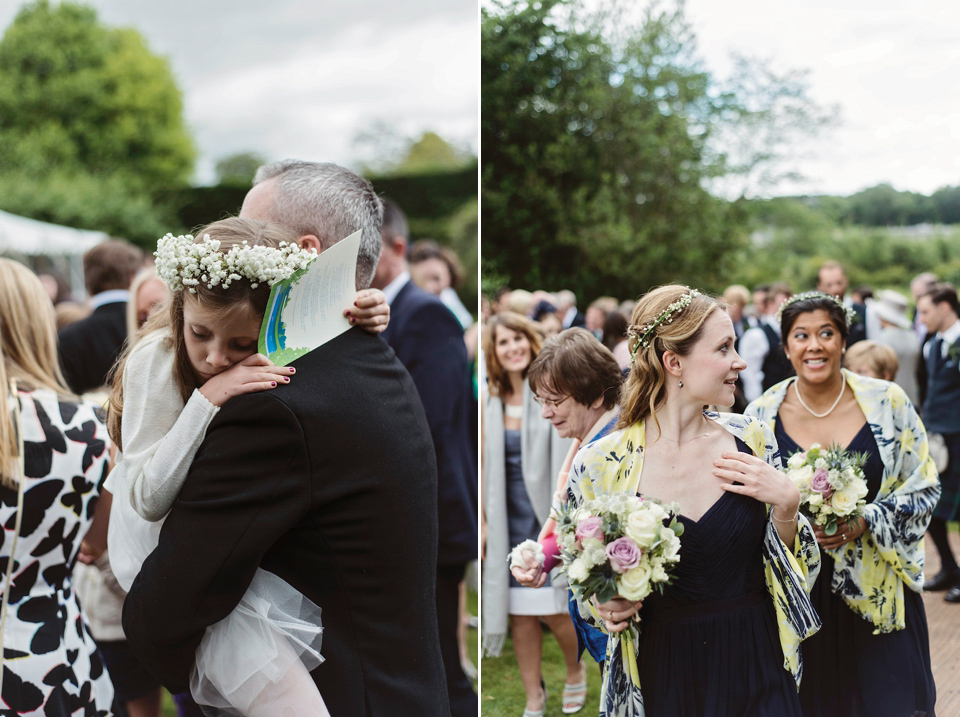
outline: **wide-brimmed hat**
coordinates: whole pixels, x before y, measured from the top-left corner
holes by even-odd
[[[876,295],[871,307],[877,316],[882,320],[902,328],[911,328],[912,323],[907,316],[908,300],[901,293],[891,290],[881,290]]]

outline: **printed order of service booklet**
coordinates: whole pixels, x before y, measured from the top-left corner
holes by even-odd
[[[258,351],[269,358],[275,365],[284,366],[345,332],[352,326],[343,315],[344,308],[352,304],[356,292],[355,285],[356,266],[361,233],[357,231],[320,254],[304,269],[297,271],[289,279],[279,282],[272,287],[259,336]]]

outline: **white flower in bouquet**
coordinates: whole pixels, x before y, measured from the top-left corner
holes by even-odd
[[[650,594],[651,590],[650,581],[652,574],[651,565],[642,563],[641,564],[623,574],[619,580],[620,596],[628,600],[636,601],[644,599]]]
[[[794,453],[788,460],[787,463],[788,468],[792,471],[800,470],[805,465],[806,458],[803,452]]]
[[[810,492],[809,486],[815,470],[810,466],[805,465],[804,466],[793,468],[789,471],[788,476],[794,484],[800,489],[801,493]],[[791,457],[791,461],[798,456],[804,455],[798,452]]]
[[[591,540],[584,541],[583,548],[582,559],[588,568],[592,568],[603,563],[607,560],[604,543],[600,540]]]
[[[660,517],[657,510],[637,510],[630,514],[626,522],[625,534],[643,548],[650,547],[654,542],[663,520],[666,516]],[[650,505],[659,508],[656,504],[651,503]]]
[[[818,469],[824,469],[824,470],[828,469],[829,465],[826,459],[822,457],[820,457],[815,460],[813,468]],[[810,450],[814,449],[812,445]]]
[[[670,578],[667,573],[662,560],[658,562],[655,560],[652,564],[652,570],[651,581],[656,583],[665,582]]]
[[[853,512],[857,505],[857,498],[855,493],[846,488],[834,492],[831,498],[831,505],[836,515],[841,516],[846,516]]]
[[[815,491],[809,491],[809,495],[806,499],[806,503],[812,508],[817,508],[821,506],[823,502],[823,494]]]
[[[573,581],[581,582],[587,579],[589,575],[589,568],[585,560],[581,557],[573,560],[567,569],[568,578]]]
[[[828,480],[831,487],[836,491],[845,487],[846,483],[840,471],[835,469],[830,469],[828,472]]]
[[[677,562],[679,555],[680,541],[673,530],[669,528],[663,528],[662,531],[664,535],[664,546],[662,552],[664,559],[670,562]]]

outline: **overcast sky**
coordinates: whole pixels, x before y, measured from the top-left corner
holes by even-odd
[[[236,152],[255,151],[272,160],[290,157],[355,165],[358,155],[352,139],[378,121],[386,122],[399,136],[416,137],[428,129],[461,146],[477,150],[478,118],[479,13],[476,0],[234,0],[87,0],[107,25],[136,27],[145,37],[152,51],[168,57],[185,100],[186,118],[199,150],[197,180],[213,182],[215,161]],[[24,1],[0,0],[0,30],[5,29]]]
[[[686,0],[686,11],[699,39],[700,52],[711,70],[726,72],[730,50],[768,58],[776,69],[808,68],[812,96],[823,105],[840,104],[843,124],[813,147],[818,157],[799,166],[812,181],[792,189],[845,195],[886,180],[899,189],[930,193],[943,185],[960,186],[960,3],[944,0],[870,0]]]

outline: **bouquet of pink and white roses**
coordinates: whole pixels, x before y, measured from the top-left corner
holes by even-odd
[[[800,490],[800,509],[814,523],[821,525],[828,536],[837,533],[839,521],[861,516],[868,490],[862,469],[866,457],[862,454],[852,453],[835,446],[825,449],[818,444],[813,444],[806,452],[799,451],[788,458],[786,474]]]
[[[633,601],[643,600],[655,589],[662,590],[671,580],[672,569],[679,561],[680,536],[684,528],[676,518],[677,511],[669,511],[656,501],[622,494],[601,495],[576,507],[567,505],[562,508],[557,519],[556,534],[564,573],[576,597],[584,603],[593,599],[598,603],[604,603],[617,596]],[[629,645],[622,646],[627,670],[635,684],[639,684],[635,646],[639,631],[635,621],[630,627],[619,634],[619,639],[630,641]]]

